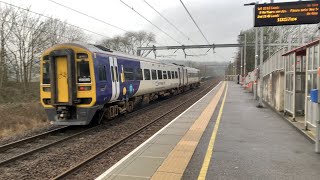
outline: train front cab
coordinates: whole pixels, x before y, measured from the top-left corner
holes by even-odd
[[[45,51],[41,59],[41,69],[40,67],[41,81],[40,90],[41,102],[45,109],[48,118],[52,124],[61,125],[85,125],[89,124],[97,110],[99,109],[99,106],[95,105],[96,101],[96,92],[94,72],[94,67],[92,53],[88,50],[77,46],[63,45],[58,45]]]

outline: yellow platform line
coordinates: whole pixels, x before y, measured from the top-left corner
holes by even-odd
[[[152,177],[153,180],[163,179],[170,180],[181,179],[186,168],[197,146],[199,141],[209,122],[216,108],[219,101],[223,94],[224,90],[226,86],[226,82],[224,82],[219,89],[212,99],[209,104],[186,133],[170,153],[160,166]]]
[[[228,85],[227,85],[223,100],[221,105],[217,119],[215,124],[214,129],[212,133],[212,135],[210,139],[206,154],[198,177],[198,180],[205,180],[212,156],[215,142],[217,134],[221,119],[225,102],[228,88]]]

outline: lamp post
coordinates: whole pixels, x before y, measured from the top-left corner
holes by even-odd
[[[257,97],[257,69],[258,71],[257,66],[257,62],[259,57],[258,52],[258,28],[255,28],[255,65],[254,63],[255,71],[255,77],[254,81],[255,79],[254,86],[255,86],[254,91],[254,98],[256,101]]]
[[[258,63],[259,54],[258,56],[258,40],[259,34],[258,36],[259,31],[258,33],[259,30],[256,26],[255,28],[255,54],[254,52],[255,56],[255,58],[254,65],[256,73],[258,69],[257,63]],[[255,83],[254,94],[254,99],[257,99],[257,92],[258,86],[257,88],[257,83]],[[255,2],[244,4],[244,6],[253,6],[259,3],[257,0],[256,2]],[[255,82],[257,81],[257,74],[255,77]],[[253,10],[254,12],[254,7]]]
[[[262,26],[260,29],[261,33],[260,31],[260,55],[259,72],[259,76],[260,80],[259,87],[260,93],[258,106],[256,107],[261,108],[263,107],[262,97],[263,95],[263,88],[262,84],[263,78],[262,70],[263,58],[263,45],[264,39],[263,41],[264,34],[263,36],[264,32],[264,28]]]
[[[247,44],[247,36],[248,35],[244,34],[244,67],[243,72],[244,70],[244,76],[246,76],[246,53],[247,49],[246,51],[247,46],[246,48]]]
[[[241,67],[240,65],[241,69],[241,77],[245,77],[246,75],[246,57],[247,49],[246,51],[247,46],[246,48],[247,44],[247,35],[245,32],[244,34],[240,34],[239,37],[244,37],[244,46],[245,47],[241,48]]]

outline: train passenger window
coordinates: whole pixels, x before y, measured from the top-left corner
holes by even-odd
[[[99,75],[99,81],[106,81],[107,80],[106,75],[106,67],[101,65],[98,67]]]
[[[118,67],[115,66],[114,69],[115,67],[115,81],[119,82],[118,75]]]
[[[50,84],[50,73],[49,69],[50,71],[50,66],[49,61],[44,61],[43,65],[43,69],[42,73],[43,71],[42,83],[45,84]]]
[[[113,83],[114,81],[114,77],[115,79],[114,74],[114,68],[115,67],[111,66],[110,70],[112,81]]]
[[[144,79],[147,80],[151,80],[150,71],[149,69],[144,69]]]
[[[174,72],[175,71],[171,71],[172,80],[173,79],[175,79]]]
[[[167,79],[167,71],[163,71],[163,79]]]
[[[157,80],[157,74],[156,70],[151,70],[152,74],[152,80]]]
[[[171,72],[169,71],[167,71],[168,79],[171,79]]]
[[[160,70],[156,71],[158,72],[158,79],[162,79],[162,71]]]
[[[89,62],[87,61],[80,61],[78,62],[77,63],[77,77],[78,83],[91,83],[90,71],[89,66]]]
[[[133,68],[124,68],[124,74],[125,80],[130,80],[128,81],[133,80],[134,80],[134,77]]]
[[[175,73],[175,78],[178,79],[178,74],[176,70]]]
[[[136,75],[135,80],[143,80],[143,78],[142,69],[138,68],[137,70],[136,68]]]

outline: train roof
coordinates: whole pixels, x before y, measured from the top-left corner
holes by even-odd
[[[78,42],[76,43],[65,43],[54,45],[57,46],[62,45],[66,45],[77,46],[85,49],[93,53],[98,53],[110,55],[114,55],[122,57],[130,58],[130,59],[143,61],[148,62],[156,63],[160,64],[176,66],[181,66],[190,69],[198,70],[199,69],[183,66],[184,65],[179,65],[175,63],[162,62],[154,59],[148,58],[132,55],[125,53],[117,51],[115,51],[106,47],[98,45],[82,43],[78,43]]]

